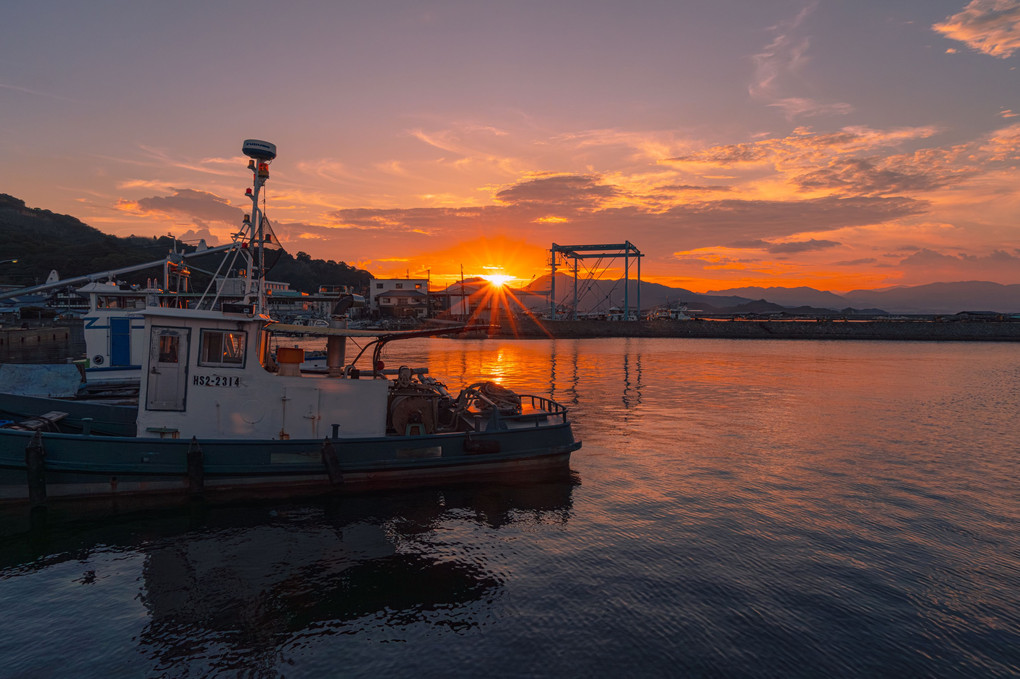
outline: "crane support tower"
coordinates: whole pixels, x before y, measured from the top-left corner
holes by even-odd
[[[573,259],[573,293],[572,320],[577,320],[578,294],[578,260],[585,259],[610,257],[612,261],[619,256],[624,258],[624,320],[631,320],[629,293],[629,272],[632,258],[637,261],[637,294],[635,319],[640,316],[641,302],[640,298],[641,266],[641,259],[644,255],[629,241],[620,244],[559,245],[553,242],[550,251],[551,280],[549,298],[551,320],[558,320],[556,312],[556,277],[558,254],[563,260]]]

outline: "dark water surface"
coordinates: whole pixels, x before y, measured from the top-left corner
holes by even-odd
[[[584,447],[573,456],[571,478],[542,484],[472,485],[388,494],[55,520],[29,531],[9,516],[0,537],[0,677],[409,676],[1007,677],[1020,675],[1020,350],[1017,344],[636,339],[481,342],[436,339],[411,342],[389,364],[428,360],[431,372],[454,390],[479,379],[498,379],[521,390],[551,396],[569,406]]]

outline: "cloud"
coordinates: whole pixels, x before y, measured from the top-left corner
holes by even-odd
[[[837,102],[833,103],[822,103],[805,97],[785,97],[774,101],[768,105],[784,110],[787,119],[792,119],[800,117],[810,117],[824,115],[847,115],[853,112],[853,108],[850,104]]]
[[[667,192],[722,192],[731,191],[733,187],[722,185],[681,185],[673,184],[673,185],[657,186],[655,190]]]
[[[478,216],[485,209],[465,208],[394,208],[388,209],[353,208],[333,211],[327,216],[335,221],[333,225],[326,227],[336,233],[348,230],[357,230],[365,232],[378,231],[386,231],[396,233],[427,233],[433,229],[444,229]]]
[[[275,195],[275,231],[288,250],[304,249],[316,257],[335,258],[393,268],[406,259],[414,266],[445,272],[443,263],[426,259],[426,253],[439,252],[450,243],[467,243],[483,234],[519,238],[536,251],[539,263],[549,242],[633,242],[644,250],[644,272],[664,271],[678,262],[670,253],[697,255],[716,271],[758,270],[759,280],[774,276],[790,280],[815,266],[819,276],[853,277],[852,266],[869,269],[869,284],[879,284],[893,274],[878,272],[877,258],[899,272],[907,250],[885,259],[876,251],[913,239],[942,243],[965,242],[974,229],[964,180],[988,195],[1006,195],[1010,171],[1020,152],[1020,125],[1012,125],[979,139],[954,146],[915,149],[941,130],[933,126],[881,129],[853,126],[821,132],[800,126],[787,135],[695,149],[690,142],[662,143],[658,157],[637,155],[629,145],[611,149],[614,154],[626,151],[625,163],[563,163],[580,171],[514,172],[515,181],[497,183],[491,176],[438,199],[428,193],[432,186],[418,186],[417,203],[398,207],[382,192],[360,191],[357,199],[314,193],[314,210],[303,190],[290,186]],[[187,215],[195,233],[225,234],[213,224],[239,224],[241,211],[214,193],[175,188],[138,201],[122,201],[120,208],[165,221]],[[313,162],[303,168],[305,174],[343,181],[354,169],[335,162]],[[458,246],[448,258],[454,268],[465,252]],[[408,163],[413,175],[426,176],[422,164]],[[997,245],[1012,244],[1005,225]],[[588,137],[585,148],[610,149]],[[588,167],[615,167],[614,172],[602,174]],[[502,139],[496,133],[478,133],[493,140]],[[836,256],[848,262],[825,263]]]
[[[824,189],[835,189],[842,192],[860,195],[881,195],[930,191],[944,187],[967,176],[959,171],[950,170],[933,164],[916,164],[904,161],[900,163],[902,167],[896,167],[896,160],[873,158],[837,158],[825,167],[799,175],[793,179],[800,187],[807,190]]]
[[[902,197],[853,197],[841,198],[832,196],[798,201],[740,200],[725,200],[677,206],[668,211],[667,217],[686,230],[721,233],[747,234],[753,237],[781,237],[802,232],[833,229],[881,223],[894,219],[923,212],[928,205],[924,202]],[[717,238],[713,244],[720,242]]]
[[[904,271],[905,276],[924,280],[924,282],[941,281],[977,280],[998,282],[1008,284],[1016,282],[1016,272],[1020,266],[1020,253],[1012,253],[999,249],[984,255],[975,255],[967,253],[947,254],[926,248],[922,249],[898,261],[898,267]]]
[[[298,161],[294,166],[301,172],[316,178],[332,182],[344,181],[349,182],[357,182],[365,180],[359,173],[348,168],[345,163],[331,159],[319,159],[308,161]]]
[[[554,206],[559,209],[593,209],[606,200],[615,196],[619,192],[614,187],[600,183],[597,177],[589,175],[558,175],[533,179],[518,183],[497,193],[496,199],[506,204],[529,207]]]
[[[984,140],[980,147],[980,152],[987,162],[1012,164],[1020,160],[1020,123],[993,132]]]
[[[220,244],[219,239],[207,229],[194,229],[188,230],[183,233],[175,236],[180,241],[194,245],[198,245],[200,240],[204,240],[207,246],[212,247]]]
[[[771,244],[767,241],[759,239],[755,239],[753,240],[746,240],[733,242],[725,246],[728,248],[737,249],[765,249]]]
[[[3,83],[0,83],[0,89],[5,89],[19,92],[35,96],[53,99],[76,104],[81,104],[80,101],[67,97],[39,90],[31,89]]]
[[[767,249],[770,253],[779,254],[792,254],[823,250],[841,246],[841,243],[835,241],[812,239],[804,241],[792,241],[777,243],[770,243]]]
[[[707,163],[717,165],[730,165],[742,163],[755,163],[765,161],[770,157],[772,150],[771,145],[767,142],[751,142],[717,146],[690,154],[666,159],[666,161]]]
[[[162,181],[154,180],[132,179],[118,182],[117,189],[136,189],[141,188],[153,190],[172,191],[173,187]]]
[[[714,146],[684,155],[668,158],[664,162],[681,164],[690,163],[730,167],[748,164],[770,165],[776,168],[786,168],[793,166],[815,167],[820,162],[829,158],[844,157],[851,154],[872,153],[935,136],[939,130],[933,126],[924,126],[878,130],[861,126],[849,126],[835,132],[825,133],[815,133],[805,127],[799,127],[786,137],[765,139],[757,141]]]
[[[933,30],[949,38],[963,43],[973,50],[995,57],[1005,59],[1011,57],[1020,47],[1020,0],[972,0],[963,10],[932,26]]]
[[[855,267],[865,265],[875,264],[878,261],[874,258],[859,258],[861,259],[849,260],[845,260],[832,262],[832,266],[842,266]]]
[[[1020,257],[1000,249],[995,250],[987,255],[971,255],[964,253],[954,255],[941,253],[927,248],[922,248],[900,261],[903,266],[921,266],[925,267],[949,263],[955,264],[966,263],[980,268],[989,264],[1003,265],[1015,267],[1020,265]]]
[[[840,242],[825,240],[811,239],[804,241],[795,241],[773,242],[759,239],[755,240],[737,241],[725,247],[736,249],[759,249],[775,254],[789,254],[823,250],[841,246]]]
[[[159,217],[183,217],[191,219],[196,225],[204,226],[208,222],[228,224],[236,228],[240,226],[244,212],[240,208],[229,205],[227,200],[210,193],[189,189],[175,189],[172,196],[155,196],[132,201],[120,200],[117,206],[121,210]]]
[[[170,167],[200,173],[204,175],[212,175],[224,177],[236,177],[238,165],[243,167],[248,161],[239,157],[227,158],[210,157],[201,159],[197,163],[190,160],[180,160],[165,149],[144,145],[139,145],[140,149],[149,157],[151,161],[141,161],[113,158],[125,162],[148,165],[156,164],[162,167]]]
[[[409,130],[408,134],[422,143],[433,162],[464,171],[492,170],[502,174],[517,174],[519,165],[509,132],[489,125],[460,121],[443,130],[435,131],[427,131],[420,129]],[[405,168],[399,164],[389,169],[399,174],[407,172]],[[437,159],[433,159],[435,150],[446,154]]]
[[[822,115],[845,115],[853,111],[853,106],[842,102],[826,103],[802,96],[792,96],[786,92],[789,88],[787,81],[800,74],[808,60],[807,53],[811,40],[800,35],[807,18],[817,5],[813,3],[803,8],[791,21],[772,27],[775,37],[762,51],[753,56],[754,72],[748,91],[752,99],[763,101],[769,106],[780,108],[790,120],[797,118]]]
[[[549,201],[566,193],[568,206],[556,203],[556,214],[566,220],[569,237],[584,242],[618,242],[624,237],[648,249],[652,243],[658,251],[704,248],[741,240],[764,243],[764,248],[780,254],[836,247],[840,243],[818,239],[782,241],[797,234],[879,224],[926,211],[928,203],[903,197],[860,196],[815,198],[803,200],[706,200],[681,203],[659,211],[646,210],[639,206],[601,207],[597,201],[607,194],[594,177],[586,177],[583,182],[542,186],[529,179],[505,190],[505,196],[519,202],[481,208],[352,209],[333,212],[332,216],[342,227],[319,227],[326,237],[341,237],[350,230],[374,237],[376,246],[385,242],[408,248],[408,234],[430,234],[438,240],[468,239],[480,233],[507,234],[540,242],[552,239],[558,225],[534,222],[549,215]],[[283,226],[276,230],[285,241]]]

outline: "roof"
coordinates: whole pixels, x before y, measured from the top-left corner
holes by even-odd
[[[407,297],[422,298],[426,296],[423,292],[415,290],[393,290],[391,291],[384,291],[377,294],[376,297]]]

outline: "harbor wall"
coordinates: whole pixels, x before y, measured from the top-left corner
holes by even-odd
[[[79,319],[76,323],[50,325],[24,328],[20,327],[0,327],[0,363],[62,363],[84,353],[84,343],[82,323]]]
[[[519,318],[512,324],[504,322],[498,331],[488,333],[489,337],[512,338],[560,338],[665,337],[749,339],[799,339],[941,341],[1020,341],[1020,321],[963,321],[871,320],[867,321],[815,320],[783,321],[779,320],[601,321],[542,321],[541,325],[533,319]],[[61,363],[84,356],[85,349],[82,325],[80,321],[48,326],[24,328],[0,327],[0,363]],[[479,331],[461,337],[484,337],[487,333]]]
[[[867,321],[817,320],[700,320],[678,321],[663,320],[651,321],[543,321],[541,325],[531,319],[517,319],[514,327],[505,323],[494,336],[539,338],[666,337],[754,339],[902,340],[907,341],[1020,341],[1020,321],[913,321],[871,320]]]

